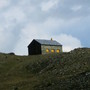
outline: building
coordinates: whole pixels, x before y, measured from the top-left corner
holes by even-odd
[[[62,52],[62,45],[58,42],[54,40],[51,39],[51,40],[35,39],[28,45],[28,54],[31,55],[45,54],[52,53],[58,53]]]

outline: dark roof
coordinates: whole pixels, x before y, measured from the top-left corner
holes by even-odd
[[[50,40],[38,39],[33,39],[42,45],[53,45],[58,46],[62,46],[60,43],[54,40]]]

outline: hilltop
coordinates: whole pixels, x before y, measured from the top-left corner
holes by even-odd
[[[17,56],[13,54],[5,54],[1,53],[0,56],[0,90],[90,90],[90,49],[88,48],[79,48],[67,53],[54,54],[44,55],[22,56]]]

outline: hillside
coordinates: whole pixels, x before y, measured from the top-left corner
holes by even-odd
[[[44,55],[28,56],[19,56],[7,54],[0,54],[0,90],[90,90],[90,49],[88,48],[79,48],[67,53],[55,54]]]

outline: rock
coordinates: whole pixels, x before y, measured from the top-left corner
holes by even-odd
[[[86,76],[90,75],[90,72],[88,72],[87,71]]]
[[[12,53],[7,53],[10,55],[15,55],[15,53],[11,52]]]

